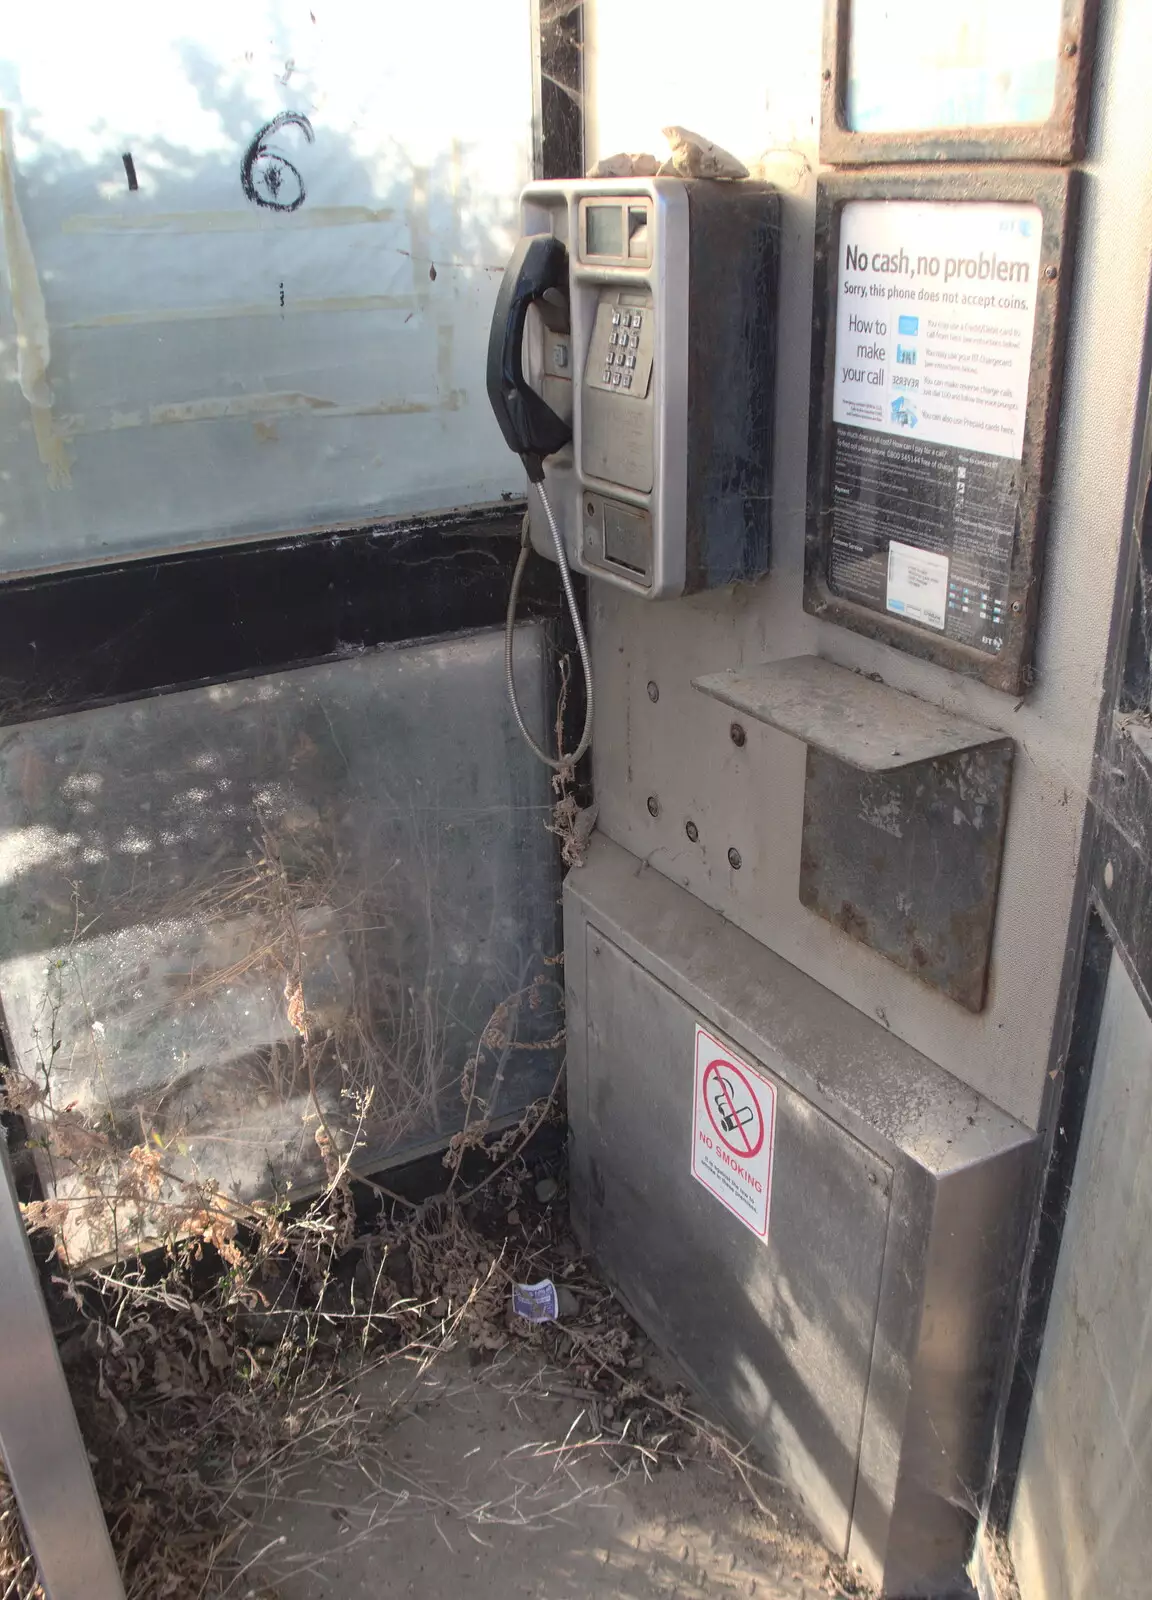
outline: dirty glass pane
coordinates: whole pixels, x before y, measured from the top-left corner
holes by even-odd
[[[561,988],[549,778],[518,737],[505,703],[501,636],[487,634],[368,653],[342,662],[48,720],[0,732],[0,987],[13,1070],[13,1097],[32,1120],[47,1195],[69,1207],[60,1215],[73,1257],[108,1253],[192,1224],[205,1195],[242,1201],[295,1194],[323,1183],[341,1161],[367,1172],[400,1152],[444,1145],[459,1128],[511,1116],[552,1087],[559,1059]],[[543,645],[538,628],[519,629],[517,676],[536,727],[544,717]]]
[[[857,131],[908,131],[1043,123],[1052,115],[1060,41],[1062,0],[968,0],[947,4],[925,4],[923,0],[850,0],[848,126]]]
[[[523,480],[491,417],[482,380],[488,322],[515,231],[519,189],[531,176],[532,98],[530,0],[441,0],[437,5],[299,4],[290,0],[202,0],[187,8],[119,0],[113,25],[98,6],[6,6],[0,38],[0,442],[5,501],[0,509],[0,574],[219,539],[497,500]]]

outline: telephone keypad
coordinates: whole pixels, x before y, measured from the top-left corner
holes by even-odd
[[[613,303],[614,297],[604,296],[598,308],[585,370],[585,382],[595,388],[630,391],[629,398],[644,398],[648,393],[654,353],[655,329],[651,306],[639,309],[625,308]]]

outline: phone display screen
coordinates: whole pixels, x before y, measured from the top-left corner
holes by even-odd
[[[602,205],[589,205],[586,209],[586,252],[590,256],[622,257],[625,253],[623,229],[623,211],[618,203]]]

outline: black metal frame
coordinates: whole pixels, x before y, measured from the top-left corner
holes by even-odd
[[[1079,174],[1065,170],[1003,166],[978,168],[879,168],[828,175],[820,180],[817,192],[809,446],[809,462],[804,604],[806,611],[1012,693],[1023,693],[1030,683],[1050,491],[1055,464],[1064,340],[1070,297]],[[831,535],[831,482],[840,218],[844,205],[854,200],[973,202],[1006,202],[1037,205],[1044,223],[1026,415],[1019,504],[1003,649],[995,657],[837,595],[826,581]]]
[[[533,0],[537,134],[534,165],[537,178],[545,180],[584,176],[583,55],[584,0]]]
[[[1039,161],[1065,163],[1081,159],[1085,153],[1095,38],[1099,0],[1062,0],[1056,85],[1052,113],[1044,124],[914,130],[910,132],[867,132],[851,130],[847,122],[848,62],[853,0],[825,0],[820,148],[821,162],[852,165],[886,162],[935,161]]]
[[[0,725],[339,657],[366,647],[500,625],[520,540],[522,502],[498,510],[339,529],[140,559],[0,583]],[[551,619],[559,615],[559,585],[543,562],[530,564],[523,591],[522,614]]]

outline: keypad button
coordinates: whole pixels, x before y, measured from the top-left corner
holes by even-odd
[[[635,368],[636,364],[636,355],[629,353],[625,358],[625,365],[629,368]]]
[[[636,328],[640,328],[642,324],[641,313],[637,311],[632,314],[632,327]]]
[[[612,311],[611,320],[613,327],[618,327],[621,322],[621,314],[618,310]]]
[[[632,315],[628,312],[624,312],[622,315],[622,325],[629,328],[632,324]]]
[[[610,345],[615,346],[623,338],[625,343],[628,337],[619,335],[614,331],[610,333],[609,340]]]
[[[605,368],[602,381],[606,384],[611,382],[613,375],[613,371],[609,368]]]
[[[627,388],[631,388],[633,379],[632,372],[625,372],[623,376],[623,387]]]
[[[611,376],[611,381],[614,386],[620,386],[622,377],[621,371],[615,370]]]
[[[633,333],[630,338],[631,347],[634,349],[638,348],[639,342],[639,336],[637,333]]]

